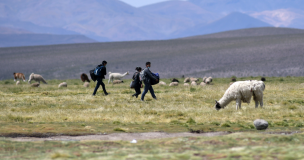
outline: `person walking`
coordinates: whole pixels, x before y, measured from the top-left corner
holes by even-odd
[[[97,84],[93,93],[93,96],[95,96],[97,91],[101,84],[104,94],[106,95],[110,94],[108,93],[107,92],[105,88],[105,84],[103,83],[103,79],[105,79],[105,76],[107,72],[106,73],[106,68],[107,62],[105,61],[103,61],[102,64],[98,65],[95,70],[94,72],[97,78],[96,77],[97,83]]]
[[[144,98],[147,92],[150,91],[151,94],[154,99],[157,99],[154,93],[153,86],[152,88],[151,81],[153,80],[157,82],[158,82],[158,79],[154,76],[150,70],[151,64],[151,62],[146,62],[146,67],[143,72],[145,73],[143,73],[144,75],[144,80],[143,80],[145,85],[144,90],[141,97],[141,101],[144,101]]]
[[[131,96],[134,97],[134,95],[137,99],[139,94],[140,96],[141,92],[141,89],[139,88],[142,88],[142,82],[140,80],[140,73],[142,70],[142,68],[140,67],[136,67],[135,71],[136,69],[136,72],[134,74],[132,80],[133,78],[133,82],[132,83],[134,88],[136,92],[136,93]]]

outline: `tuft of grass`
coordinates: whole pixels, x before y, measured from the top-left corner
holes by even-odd
[[[186,123],[191,124],[196,124],[196,121],[192,118],[190,117],[186,122]]]
[[[231,125],[230,124],[226,122],[227,123],[224,123],[220,126],[223,127],[231,127]]]
[[[127,132],[123,129],[119,128],[115,128],[114,131],[121,132]]]

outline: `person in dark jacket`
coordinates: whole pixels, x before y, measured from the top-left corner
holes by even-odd
[[[136,67],[136,69],[134,69],[138,72],[135,72],[132,79],[133,79],[134,88],[136,92],[136,93],[131,96],[134,97],[134,95],[137,99],[139,97],[137,96],[141,94],[141,89],[140,89],[142,86],[142,82],[140,80],[140,73],[142,70],[142,68],[140,67]]]
[[[100,85],[102,86],[104,94],[106,95],[110,94],[108,93],[107,92],[105,88],[105,84],[103,83],[103,79],[105,79],[106,72],[106,68],[107,62],[105,61],[103,61],[102,64],[99,65],[95,68],[103,66],[100,72],[101,72],[99,76],[97,76],[97,84],[93,93],[93,96],[95,96],[98,89]]]
[[[150,70],[151,64],[150,62],[146,62],[146,68],[144,70],[144,83],[145,85],[144,90],[141,97],[141,101],[144,101],[144,98],[147,92],[150,91],[151,94],[154,99],[157,99],[154,93],[154,92],[153,88],[151,84],[151,80],[153,80],[157,82],[158,82],[158,79],[154,76]]]

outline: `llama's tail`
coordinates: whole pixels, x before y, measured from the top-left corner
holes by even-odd
[[[48,83],[44,80],[45,79],[41,77],[41,81],[45,84],[46,84]]]

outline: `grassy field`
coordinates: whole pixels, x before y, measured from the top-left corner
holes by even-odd
[[[107,90],[112,94],[105,97],[100,89],[96,97],[91,96],[94,86],[92,82],[90,88],[83,88],[81,80],[66,80],[68,88],[58,88],[58,84],[64,80],[50,80],[48,85],[41,84],[40,88],[32,88],[26,83],[16,86],[12,80],[0,81],[0,135],[5,136],[27,136],[44,137],[54,135],[82,135],[121,132],[153,132],[157,131],[174,132],[204,132],[227,131],[236,132],[245,131],[244,135],[240,133],[212,138],[177,138],[162,140],[153,140],[143,141],[135,145],[123,141],[113,142],[13,142],[2,139],[0,146],[0,155],[4,158],[40,158],[46,156],[53,158],[65,156],[80,159],[84,156],[89,158],[106,157],[110,159],[123,158],[153,158],[167,157],[171,159],[187,159],[187,157],[202,159],[202,157],[213,158],[246,157],[257,153],[257,159],[266,157],[283,159],[294,156],[302,157],[301,146],[304,138],[303,134],[296,134],[291,136],[271,135],[261,134],[253,128],[253,120],[260,118],[267,120],[270,125],[268,132],[276,133],[294,131],[304,131],[304,77],[267,77],[266,86],[264,93],[264,108],[254,109],[254,103],[242,105],[242,110],[235,111],[235,101],[226,108],[217,112],[213,107],[215,99],[219,100],[229,86],[230,78],[220,78],[214,79],[213,85],[192,87],[184,87],[182,82],[179,87],[159,86],[153,87],[159,100],[153,100],[149,92],[144,102],[130,96],[135,92],[128,87],[131,80],[126,80],[124,84],[116,85],[106,85]],[[239,79],[237,80],[260,79],[260,77],[248,77]],[[36,155],[30,155],[28,150],[40,152]],[[162,80],[168,83],[168,79]]]

